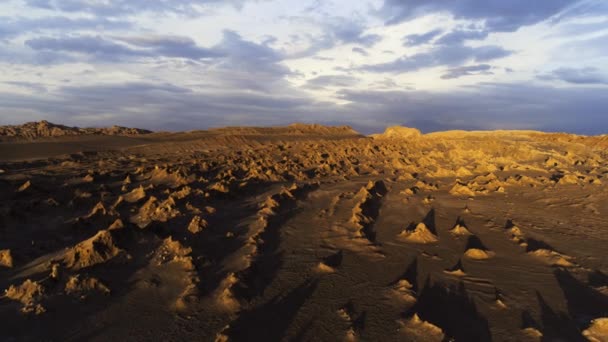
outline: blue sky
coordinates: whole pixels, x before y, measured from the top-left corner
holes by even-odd
[[[220,0],[4,0],[0,5],[0,124],[14,124],[43,119],[63,124],[85,126],[125,125],[160,130],[185,130],[232,125],[280,125],[295,122],[314,122],[326,124],[348,124],[365,133],[381,131],[388,125],[409,125],[428,131],[450,129],[534,129],[592,134],[608,133],[608,3],[603,0],[525,0],[372,0],[368,1]]]

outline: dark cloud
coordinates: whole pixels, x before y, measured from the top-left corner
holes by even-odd
[[[76,53],[91,56],[93,59],[106,62],[124,60],[125,58],[144,57],[148,57],[152,56],[149,51],[134,49],[124,44],[119,43],[97,36],[78,36],[74,37],[63,37],[59,38],[47,37],[39,37],[28,40],[24,43],[33,50],[60,53]]]
[[[350,124],[367,133],[382,131],[387,125],[404,124],[418,127],[426,131],[453,129],[534,129],[571,132],[582,134],[607,134],[608,120],[604,110],[608,105],[604,87],[581,88],[577,87],[556,88],[535,86],[527,84],[486,84],[443,92],[433,92],[412,90],[396,91],[367,91],[343,90],[338,94],[350,104],[340,105],[318,101],[303,93],[259,94],[236,89],[232,92],[198,92],[169,84],[129,83],[131,84],[88,86],[69,86],[44,94],[0,93],[0,124],[6,124],[15,120],[24,121],[35,119],[44,119],[74,125],[106,125],[110,123],[156,129],[187,130],[229,125],[282,125],[297,121]]]
[[[485,30],[467,30],[457,29],[440,37],[436,42],[436,44],[453,45],[458,45],[463,44],[467,40],[483,40],[488,36],[489,32]]]
[[[260,68],[265,66],[261,64],[272,64],[277,63],[284,59],[283,54],[266,45],[244,40],[236,31],[226,30],[223,33],[223,38],[219,45],[214,48],[221,51],[234,61],[239,61],[241,64],[253,67]]]
[[[115,0],[93,1],[71,0],[25,0],[26,4],[31,7],[56,11],[89,13],[101,16],[111,16],[115,17],[132,15],[144,12],[172,13],[183,15],[193,15],[204,14],[205,6],[212,5],[231,4],[240,8],[247,0]]]
[[[420,130],[424,133],[454,130],[483,130],[483,124],[479,125],[475,123],[470,121],[466,122],[461,120],[444,121],[429,119],[421,118],[419,119],[414,119],[403,122],[404,126],[416,128]]]
[[[534,129],[550,131],[562,131],[583,134],[608,134],[608,119],[604,110],[608,104],[608,98],[602,95],[606,90],[602,87],[584,88],[572,87],[560,88],[536,86],[523,83],[501,84],[484,83],[467,88],[443,92],[413,91],[341,91],[342,98],[352,102],[344,110],[356,116],[362,113],[368,113],[376,123],[376,127],[370,124],[368,130],[380,132],[387,123],[397,124],[420,123],[423,119],[424,125],[419,128],[427,129]]]
[[[356,53],[364,56],[368,56],[369,54],[363,48],[359,47],[353,47],[352,50],[353,53]]]
[[[508,56],[513,52],[504,49],[498,46],[490,45],[476,47],[472,47],[461,45],[441,45],[433,48],[427,52],[418,53],[413,55],[400,58],[390,62],[363,66],[361,70],[372,72],[389,72],[400,73],[416,71],[421,69],[440,66],[455,66],[470,62],[484,62]]]
[[[358,83],[359,79],[355,77],[346,75],[324,75],[308,80],[306,87],[316,89],[328,87],[352,87]]]
[[[191,38],[180,36],[156,36],[125,37],[121,38],[117,38],[117,40],[125,42],[131,45],[149,52],[152,55],[167,57],[171,57],[184,58],[196,60],[208,58],[220,57],[225,54],[219,51],[198,46]]]
[[[232,31],[224,31],[224,36],[222,40],[214,49],[226,55],[220,59],[214,70],[219,72],[216,78],[218,82],[224,83],[228,87],[244,87],[248,89],[270,93],[274,91],[278,88],[284,88],[288,87],[284,77],[295,74],[289,68],[281,63],[285,57],[282,53],[266,45],[244,40],[240,35]]]
[[[386,19],[386,24],[394,24],[410,20],[418,16],[430,13],[450,13],[456,18],[460,19],[483,20],[487,29],[496,32],[509,32],[514,31],[523,26],[534,24],[549,18],[574,3],[570,0],[531,1],[527,0],[513,0],[509,1],[499,0],[452,0],[448,1],[442,0],[385,0],[377,14]]]
[[[352,43],[353,44],[359,44],[368,47],[373,45],[381,40],[381,36],[374,34],[365,34],[366,27],[362,21],[349,19],[340,17],[330,19],[328,25],[331,38],[335,41],[346,44]]]
[[[281,54],[266,45],[243,40],[235,31],[224,31],[223,40],[218,44],[210,48],[200,47],[191,38],[178,36],[160,36],[156,35],[121,37],[107,37],[83,35],[79,36],[57,37],[39,37],[28,40],[24,43],[33,50],[46,52],[76,54],[87,56],[94,61],[105,62],[120,62],[143,58],[157,59],[162,57],[171,58],[180,58],[192,60],[215,59],[220,58],[223,66],[228,66],[232,69],[251,69],[252,71],[271,70],[277,73],[280,68],[283,75],[289,72],[284,68],[277,65],[283,58]]]
[[[6,124],[15,118],[25,121],[33,119],[44,119],[76,125],[99,125],[118,124],[162,130],[187,130],[230,125],[269,125],[284,124],[302,120],[317,121],[336,119],[335,109],[332,105],[317,101],[303,94],[274,96],[235,89],[231,92],[194,92],[189,89],[168,84],[134,83],[91,86],[75,86],[63,87],[48,94],[38,94],[26,95],[14,93],[0,92],[0,102],[4,105],[0,109],[0,124]]]
[[[544,80],[559,80],[573,84],[608,84],[608,77],[602,74],[599,69],[592,67],[586,67],[584,68],[559,68],[548,74],[538,76],[539,79]]]
[[[441,76],[442,79],[452,79],[459,78],[464,76],[479,75],[485,75],[494,74],[490,70],[491,66],[487,64],[478,64],[480,65],[465,66],[448,69],[446,73]]]
[[[423,34],[413,34],[405,36],[403,39],[405,45],[414,46],[421,45],[429,42],[434,38],[443,33],[443,30],[437,29],[425,33]]]

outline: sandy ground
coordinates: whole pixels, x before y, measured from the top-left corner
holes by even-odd
[[[608,341],[608,181],[607,138],[524,132],[449,132],[423,135],[411,130],[394,129],[381,136],[364,137],[343,128],[235,129],[126,137],[80,136],[0,143],[0,290],[0,340],[15,341],[123,340],[262,341],[491,341]]]

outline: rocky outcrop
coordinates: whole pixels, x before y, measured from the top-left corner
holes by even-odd
[[[378,139],[408,139],[417,138],[422,135],[419,129],[400,126],[393,126],[386,129],[384,133],[380,134],[372,135],[373,138]]]
[[[153,132],[147,130],[117,126],[102,128],[86,128],[72,127],[55,124],[43,120],[39,122],[29,122],[22,125],[6,126],[0,126],[0,139],[17,140],[33,140],[41,138],[68,136],[93,135],[133,135],[148,134]]]

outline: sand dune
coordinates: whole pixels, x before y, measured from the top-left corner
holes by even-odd
[[[607,340],[608,260],[606,233],[608,210],[606,138],[526,131],[468,132],[459,131],[424,134],[411,128],[391,127],[383,134],[366,137],[349,128],[299,124],[272,128],[240,127],[176,133],[156,133],[127,129],[92,130],[39,123],[0,129],[0,250],[0,320],[0,340],[116,340],[323,341],[417,340],[422,341]]]

